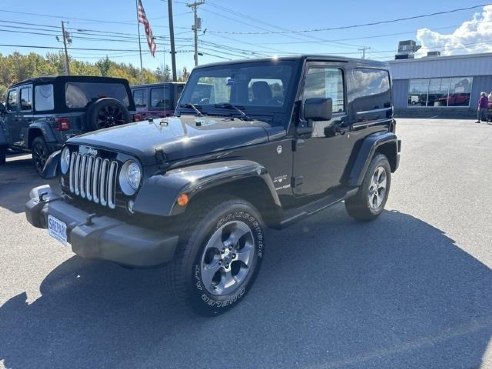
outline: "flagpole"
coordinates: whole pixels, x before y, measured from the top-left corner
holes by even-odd
[[[143,80],[143,71],[142,52],[141,45],[140,32],[140,28],[139,24],[140,24],[138,13],[138,1],[140,0],[136,0],[137,21],[138,37],[139,48],[140,64],[140,81],[142,84]]]

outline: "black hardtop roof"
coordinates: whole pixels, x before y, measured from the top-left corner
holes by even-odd
[[[134,88],[153,87],[155,87],[163,85],[172,85],[170,84],[177,85],[183,85],[186,83],[184,82],[178,82],[169,81],[165,82],[160,82],[145,84],[132,85],[129,87]]]
[[[51,83],[80,82],[84,82],[107,83],[121,83],[129,85],[128,80],[121,78],[110,77],[94,76],[43,76],[41,77],[37,77],[24,80],[14,84],[10,87],[15,87],[26,84],[32,83],[34,84]]]
[[[205,68],[210,67],[223,65],[238,64],[262,62],[270,63],[275,60],[276,61],[324,61],[345,62],[354,64],[358,66],[360,65],[367,66],[371,67],[388,68],[388,63],[374,60],[353,58],[339,56],[329,55],[325,55],[307,54],[305,55],[284,56],[276,57],[265,58],[249,59],[243,59],[224,62],[220,62],[207,64],[195,67],[195,69]]]

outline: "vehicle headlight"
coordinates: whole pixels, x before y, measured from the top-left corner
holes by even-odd
[[[63,175],[67,174],[70,164],[70,151],[68,147],[64,147],[64,148],[61,153],[60,162],[60,168]]]
[[[136,192],[139,187],[141,180],[142,176],[142,172],[140,167],[138,163],[133,160],[129,160],[124,163],[120,172],[119,179],[119,183],[121,189],[125,195],[132,195]]]

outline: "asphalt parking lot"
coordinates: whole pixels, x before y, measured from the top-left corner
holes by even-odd
[[[128,270],[108,263],[83,260],[48,236],[46,230],[34,229],[25,219],[23,208],[31,188],[47,182],[35,174],[29,155],[12,156],[0,170],[0,368],[24,369],[33,368],[291,368],[383,368],[484,369],[492,367],[492,125],[476,124],[471,120],[398,119],[397,133],[403,141],[400,169],[394,174],[387,210],[375,222],[359,223],[349,218],[341,204],[280,232],[274,230],[268,234],[267,253],[254,288],[239,306],[225,315],[210,319],[196,317],[177,307],[163,285],[160,270]]]

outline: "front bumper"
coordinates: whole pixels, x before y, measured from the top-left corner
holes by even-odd
[[[71,244],[73,252],[80,256],[85,258],[111,261],[122,265],[134,267],[148,267],[159,266],[172,260],[178,241],[178,236],[165,233],[126,223],[120,220],[106,216],[93,215],[70,204],[54,193],[49,185],[45,185],[31,189],[30,200],[26,203],[25,210],[26,218],[34,226],[40,228],[47,228],[48,215],[53,216],[67,224],[67,241]]]

